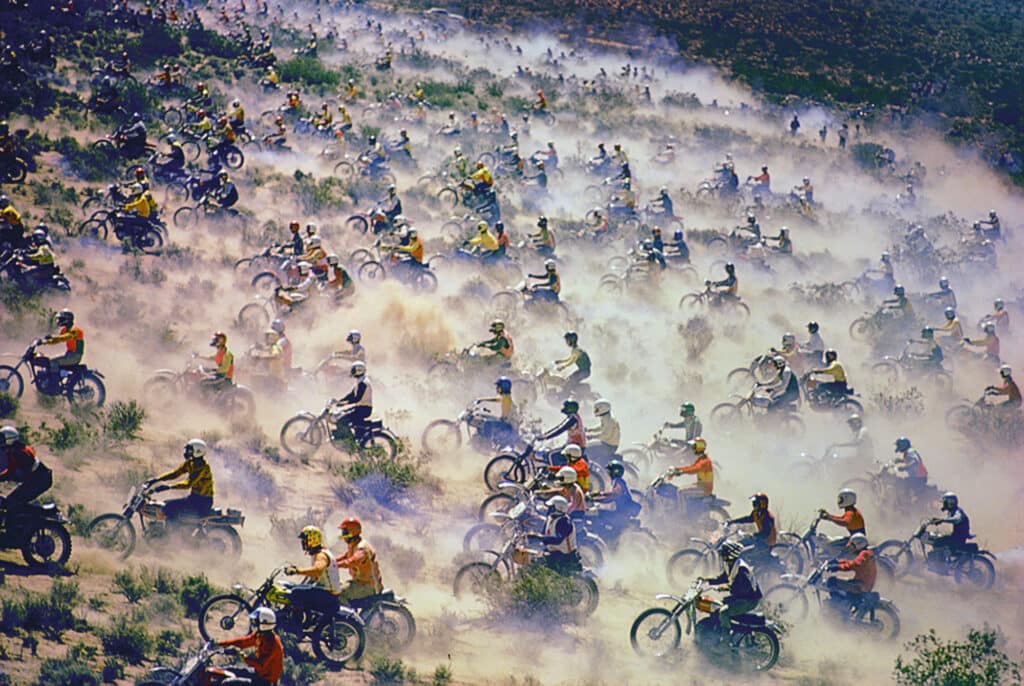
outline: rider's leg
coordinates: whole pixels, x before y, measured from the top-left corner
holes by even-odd
[[[347,603],[352,600],[356,600],[374,595],[378,592],[373,585],[353,580],[349,580],[339,593],[338,600],[343,603]]]
[[[25,507],[28,503],[34,500],[51,488],[53,482],[51,470],[41,463],[37,463],[36,467],[30,472],[26,479],[17,486],[4,500],[4,511],[0,512],[0,528],[6,527],[6,518]]]
[[[186,514],[192,514],[198,516],[204,516],[211,510],[213,503],[212,497],[189,494],[187,497],[166,502],[164,506],[164,513],[168,522],[178,518]]]
[[[717,612],[719,623],[719,627],[722,639],[725,639],[729,634],[733,617],[751,611],[758,606],[759,599],[739,598],[730,595],[724,598],[722,607]]]

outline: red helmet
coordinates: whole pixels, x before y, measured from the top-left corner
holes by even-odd
[[[227,117],[225,116],[221,116],[218,120],[218,124],[222,126],[226,125],[228,121]]]
[[[198,82],[196,86],[196,90],[201,92],[201,91],[205,90],[206,87],[204,82]]]
[[[761,491],[751,496],[750,500],[754,508],[760,510],[768,508],[769,500],[767,495]]]
[[[347,541],[349,541],[361,535],[362,528],[359,520],[355,518],[347,518],[340,523],[338,528],[342,530],[342,538]]]
[[[197,112],[197,117],[202,118],[206,116],[206,113],[204,109],[199,109]]]

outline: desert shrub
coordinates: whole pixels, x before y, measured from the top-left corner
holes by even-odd
[[[79,598],[79,588],[76,582],[66,582],[56,579],[48,594],[30,591],[22,593],[18,598],[4,599],[0,605],[0,631],[10,634],[17,630],[28,632],[39,632],[53,640],[58,640],[64,632],[75,628],[77,622],[73,614],[73,610]]]
[[[894,681],[901,686],[1007,686],[1021,683],[1021,664],[1011,659],[998,647],[1005,641],[997,630],[986,628],[981,630],[970,629],[964,641],[942,641],[931,628],[927,634],[919,634],[904,647],[911,655],[897,657],[893,672]]]
[[[903,391],[892,391],[888,389],[877,392],[871,396],[871,403],[882,413],[891,417],[905,417],[920,416],[924,411],[924,401],[923,394],[915,385]]]
[[[699,361],[714,339],[713,331],[706,318],[695,315],[679,327],[679,333],[683,338],[687,353],[687,359],[692,362]]]
[[[96,443],[98,436],[97,430],[87,419],[75,417],[67,418],[58,415],[57,419],[62,424],[58,427],[50,427],[44,422],[40,425],[39,430],[42,438],[41,442],[57,453],[63,453],[79,447],[87,447]]]
[[[51,658],[44,660],[40,666],[39,678],[34,682],[34,686],[100,686],[101,680],[95,676],[93,668],[89,664],[84,663],[73,657]]]
[[[294,635],[286,632],[280,634],[285,653],[284,668],[280,682],[281,686],[307,686],[320,680],[326,672],[326,667],[316,661],[301,646]]]
[[[218,591],[211,585],[205,575],[201,574],[197,576],[186,576],[182,581],[178,595],[187,617],[193,618],[197,617],[204,603]]]
[[[564,576],[538,564],[531,564],[523,569],[511,584],[503,584],[497,581],[486,589],[488,600],[494,613],[529,620],[560,621],[569,617],[573,590],[573,583],[570,577]]]
[[[89,525],[96,515],[83,504],[76,503],[71,504],[67,507],[66,516],[69,521],[69,531],[76,536],[85,536]]]
[[[452,682],[453,676],[450,666],[441,664],[436,666],[431,679],[431,686],[448,686]]]
[[[109,657],[104,661],[101,674],[103,683],[116,683],[116,681],[125,677],[125,670],[124,663],[114,657]]]
[[[673,92],[665,95],[662,100],[662,104],[674,106],[689,109],[700,109],[702,106],[700,100],[694,93],[686,92]]]
[[[293,546],[298,532],[307,525],[313,525],[325,530],[327,526],[327,518],[328,512],[309,508],[304,515],[297,517],[281,517],[275,514],[270,514],[271,536],[283,545]]]
[[[850,145],[850,150],[851,158],[860,166],[866,169],[874,169],[878,167],[878,163],[876,159],[876,155],[883,150],[883,146],[876,143],[868,142],[863,142]]]
[[[363,496],[371,499],[385,506],[392,507],[397,505],[412,486],[422,483],[421,468],[410,460],[399,458],[393,460],[383,455],[367,455],[362,459],[336,467],[336,471],[345,479],[345,483],[336,486],[335,493],[344,501],[351,500],[352,494],[348,492],[348,486],[353,487]]]
[[[12,417],[17,413],[20,404],[18,398],[6,392],[2,392],[0,395],[0,418],[4,418],[4,419]]]
[[[292,59],[279,63],[278,72],[281,79],[286,82],[296,82],[308,87],[317,87],[334,88],[338,86],[341,77],[339,73],[328,68],[316,58],[307,56],[297,56]]]
[[[104,438],[116,442],[121,442],[138,440],[140,431],[146,416],[146,411],[137,401],[133,400],[129,402],[115,401],[105,410],[102,430]]]
[[[115,620],[112,626],[108,629],[98,631],[101,642],[107,655],[124,658],[129,664],[136,665],[144,661],[153,650],[156,642],[141,622],[134,622],[122,617]]]
[[[416,578],[425,565],[425,557],[421,552],[413,548],[400,545],[387,538],[374,536],[372,542],[377,554],[387,560],[389,573],[393,572],[403,581],[410,581]]]
[[[129,39],[124,46],[131,59],[141,65],[150,65],[164,58],[174,57],[182,53],[181,33],[165,24],[152,23],[146,25],[139,36]]]
[[[708,245],[712,240],[720,235],[719,231],[715,229],[686,229],[685,234],[686,242],[704,245]]]
[[[111,165],[107,156],[89,145],[84,147],[71,137],[63,137],[54,144],[54,150],[64,157],[71,171],[82,180],[89,181],[98,181],[108,179],[117,174],[116,165]]]
[[[155,106],[156,102],[152,94],[144,83],[134,82],[129,81],[119,86],[119,90],[121,98],[121,106],[128,112],[134,113],[135,112],[144,113],[148,112]]]
[[[164,629],[155,637],[155,647],[157,655],[166,656],[177,656],[181,646],[186,637],[183,632],[168,629]]]
[[[69,187],[58,181],[53,181],[45,184],[36,180],[32,180],[29,184],[29,188],[32,195],[34,204],[41,206],[48,206],[57,203],[74,204],[78,204],[78,196],[77,192],[73,187]]]
[[[338,210],[348,204],[350,195],[343,182],[335,177],[328,177],[318,181],[312,176],[296,171],[294,175],[294,181],[291,185],[291,195],[296,198],[307,214],[316,214],[324,210]]]
[[[215,31],[197,28],[188,31],[187,38],[189,45],[192,50],[212,56],[230,59],[240,56],[242,52],[241,47],[226,37]]]
[[[397,684],[414,683],[418,681],[416,671],[406,665],[401,659],[383,655],[372,656],[369,662],[369,672],[373,679],[373,684]]]
[[[472,82],[464,80],[454,84],[436,81],[422,81],[421,85],[424,92],[424,98],[434,106],[444,109],[449,109],[458,105],[461,95],[473,95],[474,91]]]
[[[149,595],[152,591],[150,586],[141,574],[136,573],[130,569],[115,572],[112,582],[119,592],[124,595],[128,602],[134,604],[138,602]]]

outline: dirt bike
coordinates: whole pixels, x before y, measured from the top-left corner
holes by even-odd
[[[912,318],[908,319],[900,316],[895,312],[880,308],[873,313],[868,313],[856,319],[850,324],[848,332],[851,338],[856,341],[862,341],[877,340],[891,332],[904,329],[909,330],[916,326],[916,320]]]
[[[232,383],[220,387],[204,389],[202,383],[209,373],[197,362],[198,356],[193,352],[184,370],[178,371],[167,369],[158,369],[143,385],[143,395],[149,405],[168,410],[184,396],[197,397],[207,404],[215,407],[229,418],[237,420],[251,420],[255,414],[255,400],[253,392],[244,385]],[[191,392],[196,389],[205,391],[197,395]]]
[[[145,226],[140,226],[136,224],[129,224],[125,216],[117,211],[98,210],[88,219],[80,224],[77,230],[78,235],[100,241],[106,241],[111,228],[117,241],[126,242],[133,249],[146,254],[161,254],[165,241],[166,229],[160,221],[154,218],[147,221]]]
[[[833,394],[822,389],[819,382],[811,377],[812,372],[806,372],[801,379],[804,396],[810,409],[839,412],[846,416],[853,414],[864,415],[864,409],[860,401],[856,399],[854,390],[850,388],[842,395]]]
[[[760,613],[744,613],[732,617],[728,637],[722,641],[717,614],[697,620],[697,612],[715,613],[723,604],[701,593],[710,587],[702,578],[692,582],[685,595],[657,594],[656,599],[673,601],[675,605],[671,610],[660,607],[650,608],[641,613],[632,624],[630,631],[630,641],[637,654],[646,657],[666,657],[679,648],[682,632],[679,617],[685,617],[687,634],[693,632],[695,646],[716,664],[732,666],[751,671],[766,671],[777,663],[780,650],[779,636],[782,630]]]
[[[820,522],[825,521],[820,513],[811,523],[802,536],[791,532],[779,532],[779,538],[788,548],[777,555],[781,563],[794,574],[801,574],[805,567],[815,566],[827,560],[846,555],[845,542],[839,552],[827,535],[817,533],[817,528]],[[895,566],[888,560],[884,560],[876,556],[876,563],[880,577],[890,584],[895,579]]]
[[[566,303],[561,300],[549,291],[528,286],[525,282],[521,282],[515,287],[497,292],[491,298],[491,310],[501,318],[508,320],[514,318],[522,308],[524,313],[533,312],[542,317],[555,317],[567,328],[573,328],[578,322]]]
[[[941,492],[934,484],[928,484],[919,492],[913,494],[912,499],[908,499],[895,466],[891,464],[880,464],[881,468],[876,472],[869,472],[866,478],[855,478],[844,481],[840,487],[854,490],[862,499],[867,498],[877,511],[899,513],[903,515],[912,514],[925,508],[940,497]]]
[[[920,379],[926,381],[940,391],[948,391],[952,389],[953,381],[952,376],[939,365],[934,365],[916,358],[908,354],[909,345],[899,356],[884,356],[882,360],[871,365],[872,376],[890,388],[908,379]]]
[[[660,429],[652,437],[647,443],[634,442],[630,445],[638,447],[619,449],[622,459],[634,465],[636,469],[647,469],[669,460],[676,461],[689,449],[685,440],[670,439],[665,437]]]
[[[35,350],[43,341],[36,339],[25,351],[16,366],[0,365],[0,392],[5,392],[20,398],[24,391],[24,381],[19,368],[27,365],[31,382],[39,393],[53,397],[65,395],[70,403],[80,408],[101,408],[105,402],[106,390],[102,380],[104,376],[99,372],[81,364],[59,369],[59,378],[52,378],[48,358],[36,355]]]
[[[668,477],[675,472],[673,467],[652,480],[639,497],[646,513],[653,518],[670,520],[677,529],[685,525],[689,529],[704,532],[719,531],[731,517],[726,509],[732,503],[714,495],[695,497],[678,495],[678,488],[669,482]]]
[[[784,575],[781,583],[765,590],[761,606],[774,615],[791,622],[805,620],[809,612],[809,595],[813,594],[817,598],[819,605],[828,616],[850,627],[862,634],[884,640],[893,640],[900,634],[900,623],[898,610],[893,602],[874,592],[848,594],[827,583],[826,575],[833,560],[825,560],[806,578],[796,575]]]
[[[163,510],[165,503],[151,497],[159,486],[146,482],[131,489],[128,502],[121,513],[107,513],[94,518],[87,527],[86,536],[93,544],[116,553],[122,559],[128,558],[136,548],[139,536],[132,519],[137,513],[142,540],[149,542],[163,540],[171,534],[177,534],[191,547],[205,548],[219,558],[238,560],[242,552],[242,539],[234,527],[243,527],[245,519],[240,510],[230,508],[224,509],[212,509],[204,515],[185,514],[169,523]]]
[[[995,584],[996,572],[993,562],[997,557],[989,551],[980,549],[977,543],[969,542],[959,549],[941,549],[941,554],[929,555],[927,548],[932,539],[926,530],[934,521],[929,519],[923,521],[916,531],[906,540],[889,539],[875,547],[876,557],[890,561],[895,569],[896,578],[902,579],[911,574],[918,575],[925,571],[944,576],[952,576],[957,584],[972,586],[976,590],[988,590]]]
[[[5,156],[0,158],[0,183],[4,183],[19,184],[24,182],[26,178],[28,170],[28,165],[22,158],[14,156]]]
[[[28,503],[13,513],[7,513],[4,498],[0,498],[0,510],[6,517],[5,527],[0,528],[0,550],[18,549],[27,564],[33,567],[61,567],[66,564],[70,557],[72,549],[72,542],[66,526],[68,521],[60,512],[56,504],[52,503],[41,504],[34,502]]]
[[[486,464],[483,474],[484,482],[489,491],[498,496],[504,482],[512,482],[518,485],[527,485],[531,490],[537,477],[538,470],[545,470],[549,467],[554,466],[553,457],[554,450],[536,448],[534,441],[528,441],[521,451],[516,451],[510,446],[504,446],[497,455]],[[606,481],[604,468],[593,462],[589,462],[593,490],[604,490]],[[481,513],[481,520],[485,519],[485,515]],[[500,501],[500,497],[495,498]],[[485,513],[485,509],[480,512]]]
[[[353,158],[346,154],[343,160],[336,163],[333,169],[334,175],[346,180],[351,180],[357,178],[366,178],[384,186],[394,185],[396,181],[393,173],[382,165],[374,165],[364,156]]]
[[[456,420],[438,419],[429,423],[424,430],[421,439],[421,445],[424,451],[434,454],[444,454],[460,449],[463,442],[463,426],[472,446],[481,453],[501,449],[506,445],[527,442],[535,432],[529,431],[525,437],[515,429],[490,435],[484,435],[481,431],[488,421],[498,419],[492,412],[475,402],[458,414]]]
[[[30,265],[24,261],[29,251],[21,250],[15,250],[6,257],[0,264],[0,283],[6,282],[13,284],[24,293],[31,294],[50,288],[60,291],[71,291],[71,286],[67,278],[55,264],[50,274],[29,272]]]
[[[717,532],[708,532],[712,538],[690,537],[691,546],[678,550],[670,556],[666,565],[667,577],[672,585],[679,586],[695,574],[706,576],[715,574],[722,567],[717,545],[729,537],[741,538],[740,526],[726,524]],[[749,564],[760,579],[777,578],[787,573],[798,573],[802,571],[800,561],[790,554],[792,543],[778,542],[769,549],[761,549],[754,546],[744,547],[743,559]]]
[[[757,386],[746,396],[734,395],[736,402],[725,402],[715,405],[710,412],[710,418],[712,423],[726,430],[733,430],[740,426],[744,418],[753,419],[766,428],[782,431],[791,436],[801,436],[807,431],[803,421],[795,410],[795,406],[781,407],[773,411],[769,410],[771,399],[765,396],[756,395]]]
[[[326,440],[338,451],[348,454],[354,453],[363,457],[377,453],[388,459],[394,459],[398,451],[398,439],[378,420],[368,420],[352,425],[344,420],[344,408],[337,405],[337,401],[329,400],[318,416],[308,411],[303,411],[286,421],[279,434],[281,446],[289,454],[303,459],[313,455]]]
[[[750,308],[746,303],[736,298],[724,297],[713,289],[710,281],[705,281],[705,289],[700,292],[692,292],[682,296],[677,307],[681,309],[696,310],[703,311],[709,309],[719,309],[729,316],[735,316],[744,321],[750,317]]]
[[[463,598],[473,595],[485,599],[488,590],[514,579],[536,553],[525,549],[528,531],[525,524],[520,519],[522,511],[517,518],[512,512],[505,516],[517,521],[511,534],[498,551],[485,551],[494,559],[490,562],[478,561],[470,562],[459,568],[454,577],[453,591],[456,598]],[[599,600],[599,592],[593,573],[585,568],[566,575],[572,581],[572,594],[566,599],[570,609],[589,616],[596,610]],[[496,518],[501,519],[501,513],[496,513]]]
[[[172,219],[175,226],[182,229],[187,229],[197,226],[201,219],[218,222],[221,228],[244,228],[248,220],[246,216],[233,207],[223,207],[211,193],[206,193],[196,200],[194,204],[181,206],[174,212]]]
[[[118,157],[129,159],[134,159],[142,157],[148,157],[157,151],[153,144],[146,142],[139,144],[128,144],[123,135],[115,133],[92,143],[90,147],[97,152],[112,160]]]
[[[983,396],[973,403],[966,399],[950,408],[945,412],[945,422],[948,427],[966,436],[985,434],[995,435],[1012,433],[1014,430],[1019,431],[1024,424],[1018,407],[1008,406],[1004,408],[1004,403],[988,400],[995,396],[988,389]]]
[[[232,593],[213,596],[207,600],[200,611],[198,619],[199,632],[204,639],[217,641],[236,636],[242,623],[255,608],[265,606],[272,608],[277,618],[277,629],[296,636],[302,641],[309,640],[315,656],[333,669],[341,669],[347,662],[359,660],[365,647],[365,630],[369,628],[363,618],[352,608],[341,605],[330,618],[315,610],[298,607],[292,603],[291,590],[296,585],[285,582],[279,585],[276,581],[289,567],[275,568],[259,587],[251,589],[240,583],[234,584]],[[382,623],[391,617],[393,611],[389,608],[385,619],[384,611],[374,620]]]
[[[188,653],[177,668],[158,666],[151,669],[143,679],[137,682],[138,686],[251,686],[251,680],[244,676],[239,676],[229,668],[211,666],[215,658],[222,655],[238,655],[238,650],[231,648],[221,648],[208,641],[201,646],[197,651]]]
[[[402,259],[397,251],[398,246],[383,243],[382,238],[378,238],[370,249],[356,249],[350,258],[350,263],[354,265],[359,260],[365,258],[356,269],[356,275],[361,282],[374,282],[386,279],[388,269],[397,280],[410,286],[418,292],[431,293],[436,291],[438,284],[437,276],[431,269],[429,262],[417,263],[410,259]]]

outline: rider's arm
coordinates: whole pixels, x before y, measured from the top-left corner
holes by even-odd
[[[48,336],[41,341],[44,345],[56,344],[69,341],[75,337],[75,333],[71,331],[61,333]]]
[[[573,422],[573,418],[571,415],[558,425],[539,437],[540,440],[548,440],[568,431]]]
[[[256,634],[255,632],[241,637],[219,641],[217,643],[220,647],[250,648],[255,646],[257,641]]]
[[[329,559],[325,553],[321,551],[314,558],[312,566],[305,568],[295,568],[293,573],[315,579],[319,578],[323,572],[327,569],[329,563]]]
[[[572,523],[568,518],[562,517],[556,524],[553,535],[547,536],[542,536],[540,540],[546,545],[557,545],[563,542],[569,535],[572,529]]]
[[[182,465],[175,469],[158,476],[151,480],[155,482],[170,480],[187,473],[187,463],[182,463]]]
[[[728,520],[728,524],[753,524],[754,520],[753,513],[749,515]]]
[[[364,561],[366,557],[366,551],[357,547],[350,555],[346,555],[338,559],[336,563],[338,567],[350,567]]]

